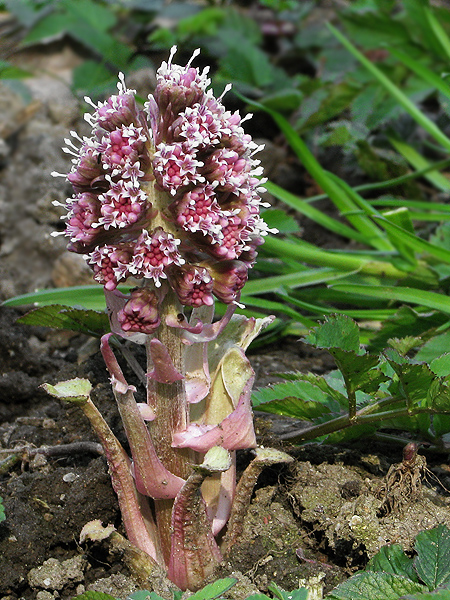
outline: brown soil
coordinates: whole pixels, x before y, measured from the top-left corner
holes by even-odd
[[[88,377],[94,385],[94,401],[120,439],[125,442],[97,342],[86,337],[14,324],[20,312],[2,307],[0,313],[0,493],[4,501],[6,520],[0,524],[0,600],[69,598],[91,588],[123,598],[137,588],[122,561],[109,553],[108,544],[79,545],[80,530],[89,520],[100,519],[104,524],[113,523],[121,532],[120,513],[110,484],[105,459],[100,453],[88,423],[77,408],[57,403],[38,387],[43,382],[53,383],[76,376]],[[379,493],[390,464],[401,461],[401,449],[386,457],[387,448],[329,448],[313,445],[291,450],[296,459],[292,468],[271,468],[262,475],[246,520],[244,533],[221,569],[221,576],[239,572],[243,575],[236,597],[244,598],[247,590],[266,590],[271,580],[288,590],[297,588],[301,580],[329,589],[365,563],[384,543],[401,542],[408,550],[417,532],[450,520],[448,499],[427,486],[385,510],[386,503]],[[34,100],[27,105],[19,94],[0,84],[0,300],[41,287],[72,285],[88,281],[86,272],[78,257],[65,254],[65,240],[49,236],[59,225],[60,211],[51,201],[63,201],[70,192],[62,181],[50,178],[50,171],[67,172],[70,163],[60,148],[69,128],[84,132],[78,103],[64,82],[78,58],[68,47],[49,47],[47,55],[34,57],[35,72],[57,73],[57,79],[46,74],[27,81]],[[333,362],[325,353],[313,352],[296,340],[284,340],[280,344],[262,349],[250,356],[261,386],[273,380],[273,372],[297,370],[323,372],[333,369]],[[277,434],[298,426],[288,419],[268,419],[258,415],[256,424],[261,443],[279,445]],[[144,96],[143,82],[148,80],[148,73],[139,73],[128,83]],[[68,445],[68,454],[59,453],[47,456],[32,449]],[[248,453],[239,454],[240,467],[245,467],[250,457]],[[444,485],[450,487],[443,470],[437,471]]]

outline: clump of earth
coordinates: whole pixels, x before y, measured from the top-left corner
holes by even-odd
[[[123,533],[117,501],[111,487],[106,461],[86,419],[77,408],[56,402],[39,387],[43,382],[54,383],[77,376],[89,378],[94,387],[93,400],[121,441],[126,443],[96,339],[82,335],[15,324],[22,311],[0,306],[0,492],[7,517],[0,525],[0,600],[71,598],[87,590],[103,591],[121,599],[142,586],[121,556],[113,553],[108,542],[79,544],[80,531],[87,522],[97,519]],[[441,486],[450,487],[449,476],[435,459],[428,462],[442,484],[431,478],[423,462],[417,465],[415,493],[397,484],[395,502],[387,500],[389,466],[402,463],[402,448],[374,446],[370,454],[356,444],[342,448],[310,444],[301,448],[281,446],[278,435],[301,426],[289,419],[255,416],[260,444],[282,447],[296,458],[290,467],[273,467],[262,474],[244,524],[243,534],[217,576],[238,575],[241,582],[229,592],[239,598],[257,590],[266,591],[272,580],[288,591],[306,584],[329,590],[367,562],[385,543],[401,543],[408,552],[418,532],[450,521],[449,501]],[[60,148],[70,128],[85,133],[79,100],[70,92],[70,72],[79,59],[67,46],[49,47],[44,56],[34,58],[35,77],[25,82],[30,98],[0,82],[0,300],[41,288],[91,283],[91,274],[80,257],[65,252],[66,239],[50,235],[60,226],[61,209],[52,202],[62,202],[72,192],[63,179],[52,179],[51,171],[67,172],[71,164]],[[332,359],[324,352],[314,351],[294,338],[253,351],[250,356],[260,387],[277,379],[272,373],[287,371],[327,372],[334,367]],[[263,159],[270,173],[286,172],[284,152],[267,139],[269,150]],[[154,74],[140,71],[127,83],[145,97]],[[251,453],[243,452],[237,456],[241,470],[250,461]]]

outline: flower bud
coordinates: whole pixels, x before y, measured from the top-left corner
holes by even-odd
[[[66,234],[70,236],[71,242],[79,242],[87,245],[91,244],[96,237],[98,237],[99,230],[94,227],[100,217],[100,203],[98,197],[94,194],[85,192],[77,196],[73,199],[69,201],[70,205],[70,209],[67,216]]]
[[[248,268],[243,262],[236,260],[229,260],[213,263],[203,263],[208,270],[213,279],[213,293],[217,298],[226,304],[230,304],[235,301],[239,300],[241,290],[244,286],[248,277]]]
[[[117,316],[119,324],[125,332],[132,332],[149,334],[153,332],[158,328],[160,321],[158,314],[158,300],[154,292],[146,288],[140,288],[132,291],[130,299],[126,303],[124,307],[119,311]]]
[[[211,306],[214,302],[212,294],[213,286],[213,280],[207,269],[203,267],[191,265],[175,267],[169,271],[169,281],[172,287],[175,291],[181,303],[186,306],[200,306],[204,305]]]

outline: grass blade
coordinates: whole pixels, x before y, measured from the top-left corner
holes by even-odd
[[[402,228],[381,216],[379,220],[382,226],[392,235],[397,237],[399,241],[409,246],[412,250],[425,252],[437,258],[441,261],[446,263],[450,263],[450,251],[435,245]]]
[[[253,280],[248,281],[243,289],[246,296],[274,292],[285,286],[292,288],[297,288],[321,283],[325,283],[346,276],[351,273],[329,268],[324,268],[320,269],[312,269],[299,273],[291,273],[283,275]]]
[[[429,291],[421,290],[415,288],[388,286],[379,286],[356,284],[336,284],[331,287],[347,294],[360,294],[381,300],[396,301],[422,306],[431,309],[440,311],[446,314],[450,314],[450,299],[444,295]]]
[[[311,244],[299,239],[292,242],[269,236],[265,238],[264,252],[270,252],[274,255],[279,256],[288,256],[314,265],[332,268],[339,269],[349,274],[356,271],[367,274],[392,278],[397,279],[403,279],[409,274],[398,269],[388,260],[384,261],[373,258],[360,256],[342,252],[333,252],[320,249]],[[417,270],[417,275],[426,280],[427,276],[426,272],[419,273]]]
[[[87,286],[76,286],[68,288],[62,288],[43,290],[37,292],[21,295],[7,300],[2,303],[3,306],[22,306],[32,304],[37,307],[40,306],[45,306],[53,304],[58,304],[75,307],[81,307],[94,310],[103,310],[106,308],[103,289],[100,285],[89,285]],[[119,287],[120,291],[127,292],[130,288]]]
[[[420,110],[375,64],[366,57],[337,29],[329,23],[326,25],[335,36],[347,49],[376,79],[398,102],[411,116],[420,126],[424,129],[440,144],[447,150],[450,150],[450,139],[437,127],[435,123],[426,117]]]
[[[390,135],[389,140],[394,147],[415,169],[419,170],[427,168],[430,165],[428,161],[410,145],[391,136]],[[431,183],[431,184],[441,191],[447,192],[450,191],[450,180],[441,173],[437,171],[430,171],[423,176]]]
[[[435,37],[439,42],[447,57],[447,61],[450,61],[450,41],[445,31],[439,22],[429,6],[423,7],[429,25],[432,30]]]
[[[301,214],[311,219],[315,222],[327,229],[344,237],[363,243],[367,242],[366,236],[346,225],[330,217],[314,207],[306,201],[285,190],[279,186],[271,182],[264,183],[264,186],[268,192],[288,206],[294,209]]]
[[[389,47],[389,53],[403,63],[417,75],[425,81],[434,87],[447,97],[450,97],[450,88],[446,82],[430,69],[413,58],[409,55],[393,47]]]

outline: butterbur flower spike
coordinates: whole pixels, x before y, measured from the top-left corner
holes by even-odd
[[[102,350],[130,449],[129,457],[106,426],[90,400],[83,408],[103,444],[129,539],[163,568],[173,582],[184,589],[197,589],[214,571],[224,554],[216,537],[232,514],[234,537],[251,487],[241,484],[237,506],[232,508],[235,486],[235,450],[256,446],[250,400],[254,374],[244,352],[250,342],[271,319],[248,319],[232,316],[263,238],[270,232],[260,215],[261,166],[254,156],[259,148],[244,131],[242,117],[225,109],[223,97],[230,87],[217,99],[209,89],[208,68],[202,71],[191,65],[200,52],[196,51],[185,67],[173,63],[177,48],[172,48],[169,58],[158,70],[156,88],[142,109],[135,101],[135,91],[127,88],[123,74],[119,76],[118,93],[97,104],[86,98],[93,111],[84,117],[92,129],[91,135],[83,138],[74,133],[66,141],[65,151],[73,157],[68,179],[75,194],[66,200],[65,232],[70,250],[84,255],[96,281],[104,286],[112,333],[102,338]],[[147,359],[145,374],[146,402],[136,403],[133,386],[128,385],[110,344],[110,335],[120,337],[145,345]],[[213,322],[215,297],[228,306],[222,319]],[[289,457],[277,455],[281,463]],[[126,282],[127,290],[117,288]]]

